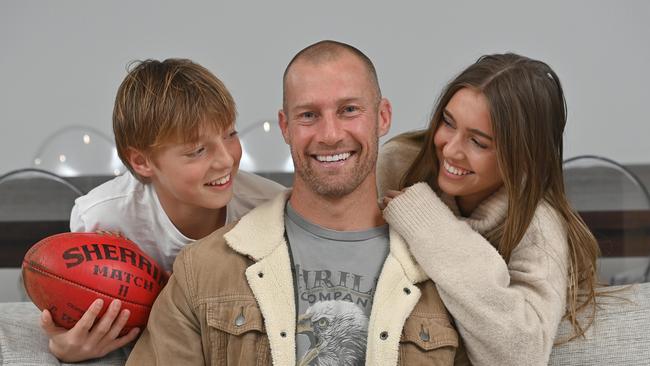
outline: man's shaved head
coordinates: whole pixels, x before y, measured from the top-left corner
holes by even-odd
[[[316,64],[331,62],[336,60],[347,53],[357,57],[364,65],[368,73],[368,77],[375,89],[375,94],[378,102],[381,98],[381,93],[375,68],[371,60],[362,52],[353,46],[340,42],[329,40],[323,40],[309,46],[297,53],[289,63],[285,70],[283,77],[283,108],[287,110],[286,97],[287,77],[294,63],[299,62],[306,62]]]

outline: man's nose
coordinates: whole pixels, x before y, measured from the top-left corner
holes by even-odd
[[[343,122],[338,119],[336,115],[325,115],[322,119],[319,128],[320,143],[321,142],[328,145],[335,145],[343,140],[344,132],[342,124]]]

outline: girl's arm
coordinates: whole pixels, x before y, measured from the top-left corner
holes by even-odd
[[[426,183],[418,183],[392,200],[384,211],[384,216],[392,228],[404,237],[417,261],[436,284],[444,303],[454,318],[473,365],[547,365],[558,324],[565,311],[568,265],[568,246],[564,226],[551,208],[540,205],[529,228],[507,264],[491,243],[452,213]]]

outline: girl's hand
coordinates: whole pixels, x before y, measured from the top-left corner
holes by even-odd
[[[59,327],[55,324],[49,311],[43,310],[40,320],[41,327],[49,338],[49,350],[60,360],[66,362],[77,362],[102,357],[136,339],[139,332],[139,328],[133,328],[124,336],[119,336],[130,315],[129,310],[120,310],[122,303],[118,300],[113,300],[104,314],[95,325],[95,321],[103,306],[103,300],[97,299],[91,305],[78,322],[69,330]]]
[[[403,191],[389,190],[385,192],[385,196],[384,197],[379,199],[378,202],[379,206],[381,210],[384,210],[390,202],[391,201],[398,196],[403,193]]]

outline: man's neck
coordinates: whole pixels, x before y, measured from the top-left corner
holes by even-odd
[[[329,197],[320,195],[314,192],[300,180],[296,180],[291,194],[290,201],[292,208],[305,219],[313,223],[326,228],[339,231],[358,231],[380,226],[385,224],[377,203],[377,194],[374,175],[368,177],[355,191],[342,197]]]

